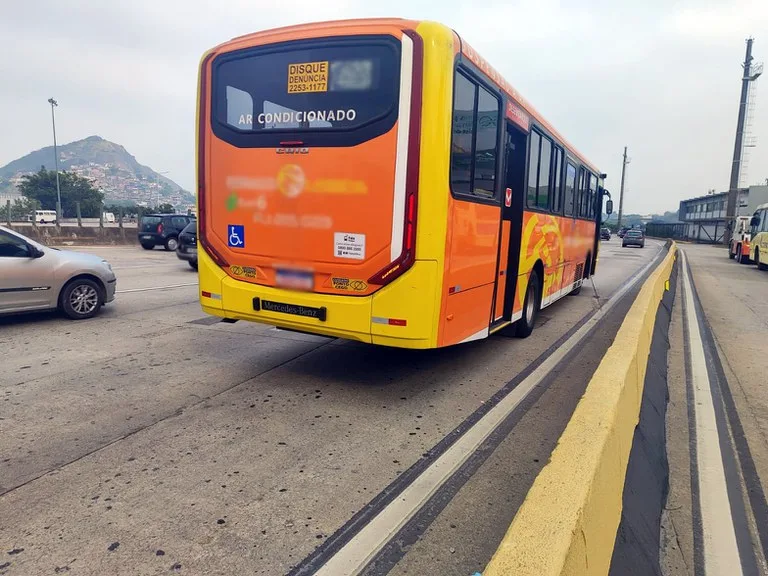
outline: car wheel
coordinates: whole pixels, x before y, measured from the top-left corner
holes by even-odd
[[[188,261],[189,266],[195,270],[199,269],[198,268],[198,264],[197,260],[190,260],[192,261]]]
[[[738,251],[737,256],[737,260],[740,264],[747,265],[751,263],[751,260],[749,256],[743,254],[743,249],[742,249]]]
[[[526,338],[532,333],[540,307],[541,299],[540,280],[537,271],[532,270],[526,291],[523,307],[523,317],[517,322],[516,329],[516,336],[522,338]]]
[[[165,245],[165,249],[168,251],[176,251],[176,250],[178,246],[178,239],[175,237],[170,237],[166,239]]]
[[[95,316],[99,311],[103,304],[103,297],[101,288],[95,281],[85,278],[71,281],[63,290],[60,299],[60,304],[61,308],[68,317],[75,320],[86,319]]]
[[[142,248],[146,250],[153,250],[154,248],[154,244],[142,243],[141,244]]]

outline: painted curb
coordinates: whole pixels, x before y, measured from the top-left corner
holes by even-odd
[[[513,575],[517,576],[606,575],[609,570],[621,514],[624,482],[635,429],[638,423],[647,363],[657,311],[675,260],[677,248],[673,241],[666,257],[644,283],[623,322],[612,345],[607,351],[587,387],[547,464],[538,475],[495,554],[483,572],[483,576]]]

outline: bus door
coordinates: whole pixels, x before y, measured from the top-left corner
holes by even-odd
[[[579,208],[578,197],[577,170],[576,165],[572,159],[566,157],[565,187],[564,185],[564,235],[568,240],[566,244],[565,259],[561,284],[560,289],[566,289],[574,282],[577,263],[578,258],[575,257],[575,251],[572,243],[577,232],[576,214],[577,216]]]
[[[507,120],[504,140],[505,148],[503,171],[503,187],[501,211],[501,227],[497,273],[496,299],[491,324],[512,320],[512,316],[519,264],[522,229],[524,198],[524,183],[527,135],[512,123]]]

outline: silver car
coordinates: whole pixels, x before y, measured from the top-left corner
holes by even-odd
[[[54,309],[60,309],[71,319],[83,319],[95,316],[104,304],[115,300],[116,278],[109,263],[97,256],[44,246],[8,228],[0,226],[0,315],[12,313]]]

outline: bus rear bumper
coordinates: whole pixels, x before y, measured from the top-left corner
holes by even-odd
[[[411,269],[391,284],[368,296],[351,296],[322,294],[281,289],[239,281],[226,275],[221,277],[220,299],[214,300],[201,293],[201,305],[206,313],[219,317],[257,322],[295,331],[380,345],[405,348],[431,348],[436,346],[436,311],[439,304],[437,287],[437,263],[433,261],[417,261]],[[201,278],[208,276],[206,268],[213,267],[210,276],[218,276],[219,269],[207,258],[201,258],[199,263]]]

